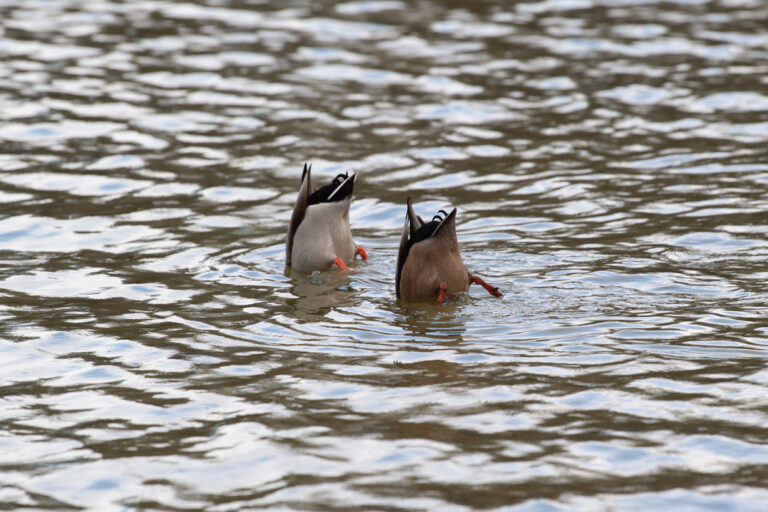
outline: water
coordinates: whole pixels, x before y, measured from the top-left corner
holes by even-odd
[[[245,1],[141,2],[0,1],[0,387],[0,500],[3,509],[182,510],[762,510],[768,498],[768,371],[765,358],[768,341],[768,10],[760,0],[355,1],[342,3]],[[352,212],[353,234],[371,257],[347,274],[285,271],[284,234],[305,160],[325,180],[349,168],[360,173]],[[459,238],[467,267],[506,293],[497,300],[478,287],[447,305],[397,303],[394,291],[395,258],[408,194],[422,214],[457,205]]]

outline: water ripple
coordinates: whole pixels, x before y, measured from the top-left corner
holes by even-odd
[[[761,510],[766,500],[765,367],[768,258],[766,135],[766,18],[760,2],[585,0],[466,3],[357,0],[330,5],[228,2],[49,3],[0,1],[0,141],[0,349],[2,500],[7,508],[180,509],[596,510],[701,509]],[[467,269],[503,290],[504,298],[491,298],[479,285],[441,305],[399,303],[392,283],[407,195],[422,215],[456,206],[458,241]],[[285,235],[305,161],[319,184],[348,169],[359,173],[350,215],[354,239],[369,252],[369,260],[350,263],[350,271],[299,272],[284,268]]]

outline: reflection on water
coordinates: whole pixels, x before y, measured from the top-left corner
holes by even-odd
[[[291,277],[291,283],[290,296],[283,296],[283,302],[290,310],[291,316],[307,322],[317,321],[339,309],[353,307],[356,302],[354,291],[351,285],[351,274],[347,271],[335,271],[322,272],[316,271],[309,274],[288,268],[284,272]]]
[[[747,0],[450,2],[354,1],[323,5],[306,2],[52,2],[0,0],[0,349],[2,353],[0,416],[0,499],[9,509],[247,509],[536,510],[763,509],[768,496],[766,435],[768,260],[768,93],[768,13],[761,2]],[[284,240],[301,166],[307,160],[325,177],[353,168],[360,176],[351,213],[354,236],[371,257],[345,272],[301,273],[284,268]],[[505,292],[497,301],[478,286],[446,305],[397,303],[393,272],[407,194],[426,211],[457,205],[459,238],[466,265]]]

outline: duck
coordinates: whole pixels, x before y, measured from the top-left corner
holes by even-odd
[[[311,174],[312,165],[304,163],[299,191],[293,210],[287,234],[286,247],[286,266],[301,271],[327,270],[336,266],[343,271],[348,269],[347,265],[358,255],[365,261],[368,257],[366,251],[353,241],[350,228],[349,211],[352,199],[356,174],[347,172],[339,174],[328,184],[318,188],[312,183]]]
[[[479,277],[470,273],[463,263],[456,234],[456,208],[448,212],[441,210],[427,223],[415,213],[410,197],[408,196],[406,213],[398,253],[395,282],[397,298],[409,302],[434,300],[442,304],[446,296],[467,291],[472,283],[480,284],[494,297],[503,297],[502,293]]]

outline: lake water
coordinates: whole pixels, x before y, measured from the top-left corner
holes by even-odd
[[[762,0],[552,0],[530,1],[384,0],[343,2],[212,0],[206,2],[1,0],[0,19],[0,508],[8,510],[502,510],[506,511],[765,510],[768,493],[768,9]],[[294,272],[284,268],[285,235],[304,162],[312,162],[315,179],[326,180],[347,169],[359,172],[351,215],[354,236],[371,257],[348,272]],[[477,287],[444,305],[399,303],[393,290],[397,247],[409,194],[422,216],[456,205],[458,237],[468,268],[505,292],[499,300]]]

